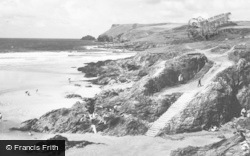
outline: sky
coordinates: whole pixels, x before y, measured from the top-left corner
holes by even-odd
[[[250,0],[0,0],[0,37],[3,38],[80,38],[86,35],[91,35],[96,37],[110,28],[112,24],[141,23],[159,23],[174,22],[187,23],[190,18],[200,16],[207,18],[221,13],[232,12],[231,19],[234,20],[250,20]]]

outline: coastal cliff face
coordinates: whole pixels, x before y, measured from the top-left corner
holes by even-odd
[[[110,42],[114,42],[113,47],[121,48],[125,48],[130,50],[143,51],[147,49],[154,48],[164,47],[169,44],[174,44],[185,43],[194,42],[190,40],[189,40],[186,34],[186,26],[183,26],[183,24],[177,23],[169,23],[147,24],[138,24],[134,23],[136,24],[118,24],[112,25],[112,27],[107,31],[99,36],[99,41]]]
[[[135,42],[140,41],[150,41],[151,38],[152,43],[165,43],[163,42],[167,39],[164,38],[170,38],[174,36],[173,34],[177,30],[180,36],[183,32],[180,30],[185,30],[185,26],[182,25],[184,24],[178,23],[168,23],[148,24],[140,24],[134,23],[136,24],[115,24],[107,31],[100,35],[100,36],[104,36],[105,35],[111,37],[112,37],[113,41],[122,42],[126,42],[131,41]],[[164,36],[159,34],[164,33]]]

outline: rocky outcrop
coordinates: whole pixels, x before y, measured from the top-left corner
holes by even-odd
[[[101,145],[99,144],[105,145],[102,143],[97,143],[81,140],[83,141],[69,141],[68,138],[65,137],[60,135],[56,135],[53,137],[48,139],[47,141],[54,140],[64,140],[65,142],[65,150],[68,150],[70,148],[75,148],[73,147],[79,148],[83,148],[89,145]]]
[[[151,76],[150,78],[144,86],[145,87],[144,94],[149,95],[153,94],[160,91],[164,88],[174,86],[179,84],[183,84],[194,78],[197,73],[201,70],[208,61],[206,57],[204,55],[200,54],[195,54],[197,55],[184,55],[180,57],[178,57],[172,60],[166,61],[166,62],[161,72],[156,76]],[[182,82],[178,81],[178,76],[182,74],[183,80]]]
[[[71,108],[68,109],[64,108],[49,112],[37,119],[24,122],[18,130],[30,130],[42,132],[64,133],[62,132],[81,133],[92,132],[91,123],[86,107],[90,102],[95,108],[95,113],[102,117],[106,116],[104,121],[100,118],[96,118],[94,122],[98,131],[106,134],[122,136],[123,135],[133,135],[144,134],[148,129],[149,123],[158,119],[183,93],[174,93],[167,95],[160,99],[152,98],[152,95],[162,90],[161,89],[173,86],[178,85],[178,76],[181,72],[185,80],[183,84],[194,78],[203,68],[207,63],[207,58],[202,54],[183,54],[178,57],[175,57],[182,52],[171,53],[172,51],[167,53],[139,53],[133,57],[114,61],[110,60],[93,63],[88,63],[86,66],[78,68],[78,70],[84,72],[86,77],[97,77],[92,82],[103,85],[112,84],[132,83],[132,87],[124,89],[116,89],[104,90],[94,98],[90,99],[83,99],[84,101],[76,104]],[[152,80],[156,85],[151,87],[159,87],[155,89],[148,87]],[[77,95],[68,95],[67,98],[79,97]],[[173,72],[171,76],[169,70]],[[147,93],[149,90],[154,92]]]
[[[98,84],[109,84],[113,80],[117,83],[125,83],[129,81],[136,83],[131,88],[123,89],[117,89],[105,90],[93,99],[85,99],[84,102],[75,104],[73,107],[68,109],[64,108],[49,112],[37,119],[25,122],[22,125],[19,129],[22,130],[30,130],[42,132],[49,132],[58,133],[66,132],[79,133],[92,132],[91,124],[86,107],[89,103],[93,103],[95,106],[95,111],[99,116],[107,115],[105,123],[100,119],[96,119],[95,123],[98,131],[112,135],[132,135],[143,134],[147,131],[149,122],[153,122],[167,110],[171,105],[171,104],[177,100],[181,93],[174,93],[170,95],[167,95],[162,99],[158,101],[145,94],[138,86],[147,84],[147,83],[151,76],[159,73],[158,70],[159,60],[171,61],[175,55],[161,54],[142,53],[131,58],[114,61],[106,61],[88,64],[84,67],[78,69],[90,77],[91,76],[100,76],[94,81]],[[195,55],[185,55],[179,58],[174,59],[173,67],[177,69],[185,65],[184,69],[187,70],[187,75],[191,71],[199,71],[206,61],[204,55],[197,54]],[[163,68],[160,73],[164,74],[165,69],[171,68],[172,66],[168,66],[164,64]],[[177,67],[174,63],[175,61],[180,62]],[[74,95],[70,95],[67,97],[77,97]],[[113,110],[116,105],[115,113]],[[108,77],[110,80],[106,80]]]
[[[246,139],[240,135],[236,135],[228,139],[223,139],[222,141],[209,145],[202,147],[194,147],[190,146],[185,148],[179,149],[176,150],[171,152],[171,156],[217,156],[221,155],[226,156],[242,156],[246,154],[246,152],[242,149],[242,145],[240,144]]]
[[[110,60],[106,60],[104,61],[99,61],[95,63],[91,62],[92,63],[87,63],[86,66],[78,68],[78,71],[80,71],[84,73],[85,73],[85,77],[97,77],[99,75],[103,74],[105,72],[103,68],[101,68],[110,62],[112,61]]]
[[[213,125],[220,126],[228,122],[235,117],[237,117],[240,115],[240,111],[244,103],[241,100],[246,98],[236,98],[247,94],[242,95],[242,90],[246,90],[244,88],[249,86],[250,79],[246,78],[250,70],[249,64],[245,64],[241,68],[239,64],[229,68],[220,74],[219,74],[216,80],[208,86],[201,92],[197,94],[194,98],[181,113],[172,118],[170,122],[162,131],[160,135],[196,131],[209,128]]]
[[[83,37],[82,36],[81,40],[85,40],[92,41],[96,40],[95,37],[88,35]]]
[[[66,98],[77,98],[82,99],[81,95],[75,94],[69,94],[64,97]]]
[[[197,95],[195,97],[181,113],[171,119],[170,123],[162,130],[162,134],[170,134],[186,132],[198,131],[204,129],[209,129],[213,125],[219,126],[229,121],[236,115],[238,116],[240,112],[240,108],[238,104],[239,103],[235,103],[236,100],[225,92],[220,92],[221,88],[220,84],[214,83],[209,86],[203,91]]]
[[[68,109],[64,108],[56,110],[49,112],[42,116],[38,119],[33,119],[23,122],[21,126],[17,128],[13,128],[10,130],[32,131],[48,133],[48,132],[57,133],[63,133],[67,132],[74,133],[84,133],[88,132],[92,133],[93,131],[91,126],[93,123],[96,127],[97,131],[106,134],[119,136],[128,135],[135,135],[144,134],[147,130],[147,122],[141,120],[128,115],[122,115],[113,112],[107,111],[106,106],[105,109],[96,108],[97,114],[106,113],[106,116],[103,118],[99,118],[99,116],[96,118],[91,120],[88,113],[86,109],[86,103],[92,103],[96,100],[92,99],[86,99],[85,103],[79,103],[75,104],[72,108]]]
[[[117,61],[108,60],[104,61],[99,61],[95,63],[87,63],[86,66],[78,68],[78,71],[80,71],[84,73],[86,78],[87,77],[97,77],[97,79],[93,80],[91,80],[92,83],[100,85],[104,85],[109,84],[110,81],[113,81],[115,83],[119,83],[119,82],[123,83],[128,82],[134,82],[140,80],[142,77],[147,75],[150,69],[149,68],[154,65],[157,61],[162,60],[166,60],[171,59],[179,54],[178,53],[178,52],[174,54],[172,53],[164,53],[166,54],[161,53],[157,54],[151,53],[144,52],[146,53],[139,53],[135,56],[130,58],[117,60]]]

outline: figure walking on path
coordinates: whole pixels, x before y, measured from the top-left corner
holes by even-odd
[[[198,81],[198,87],[199,87],[203,86],[201,84],[201,77]]]
[[[178,77],[178,80],[181,84],[183,80],[183,77],[181,73]]]
[[[30,130],[28,133],[29,136],[33,136],[32,132]]]

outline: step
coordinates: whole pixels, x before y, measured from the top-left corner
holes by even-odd
[[[185,93],[171,106],[170,107],[160,118],[157,119],[149,129],[146,134],[148,136],[155,136],[159,133],[161,129],[163,129],[168,122],[177,114],[186,108],[186,106],[192,98],[196,93],[197,92],[187,92],[189,93]]]

